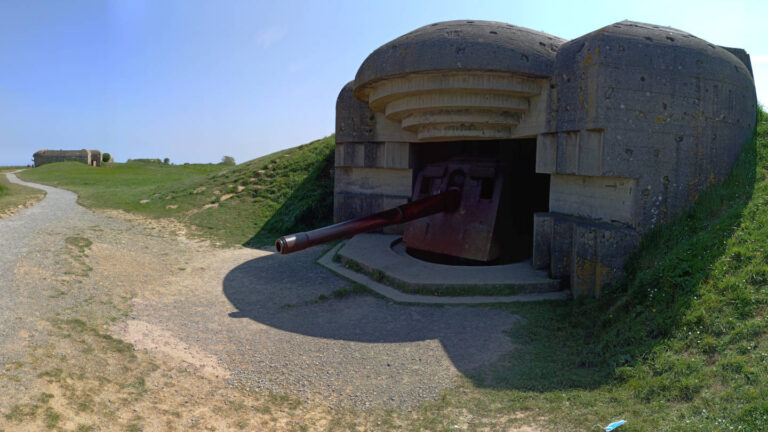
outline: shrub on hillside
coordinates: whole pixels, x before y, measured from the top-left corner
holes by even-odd
[[[226,165],[236,165],[236,163],[234,157],[224,155],[221,160],[221,164]]]

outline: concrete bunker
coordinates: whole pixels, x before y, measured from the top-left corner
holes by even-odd
[[[355,79],[342,89],[337,99],[334,216],[337,221],[360,217],[408,202],[425,192],[419,180],[433,164],[460,160],[468,164],[494,161],[507,168],[497,225],[502,228],[501,254],[485,263],[504,265],[522,260],[546,279],[559,281],[575,295],[597,295],[603,285],[615,279],[643,233],[683,212],[707,186],[723,180],[755,127],[756,99],[748,53],[739,49],[719,47],[680,30],[628,21],[613,24],[571,41],[505,23],[481,21],[448,21],[425,26],[394,40],[373,51],[358,69]],[[404,234],[407,247],[409,234],[422,220],[383,229],[385,234]],[[445,225],[439,235],[448,238],[461,237],[468,226]],[[470,237],[470,241],[497,241],[496,237]],[[436,260],[436,256],[417,255],[421,259]],[[364,267],[373,265],[360,257]]]
[[[74,161],[84,163],[91,166],[98,167],[102,165],[102,153],[98,150],[89,150],[83,149],[81,150],[40,150],[34,153],[33,158],[35,167],[51,163],[67,161]]]

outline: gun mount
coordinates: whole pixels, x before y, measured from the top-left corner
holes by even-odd
[[[408,248],[426,252],[485,262],[498,258],[501,252],[500,239],[502,233],[496,222],[505,216],[507,206],[501,205],[506,177],[506,165],[497,162],[482,160],[464,160],[458,159],[426,166],[418,175],[411,202],[381,212],[318,229],[284,236],[277,239],[275,245],[279,254],[286,254],[302,250],[312,246],[397,224],[411,222],[406,227],[403,240]]]

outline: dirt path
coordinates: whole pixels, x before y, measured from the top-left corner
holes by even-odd
[[[440,307],[399,305],[365,294],[347,295],[352,285],[313,263],[322,250],[316,248],[286,257],[251,249],[219,249],[185,238],[184,228],[165,221],[150,221],[118,212],[95,213],[77,205],[74,193],[28,183],[49,193],[41,203],[0,222],[0,393],[0,430],[42,426],[73,430],[254,429],[323,429],[340,410],[407,408],[435,398],[461,376],[489,363],[514,347],[502,332],[516,324],[517,316],[481,307]]]

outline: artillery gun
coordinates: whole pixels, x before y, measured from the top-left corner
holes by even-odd
[[[407,223],[402,240],[407,248],[429,254],[437,254],[477,262],[491,262],[501,258],[504,241],[509,241],[510,237],[499,221],[509,217],[509,207],[504,189],[508,187],[507,165],[493,160],[454,159],[445,162],[428,165],[419,172],[410,202],[381,212],[310,231],[287,235],[277,239],[275,245],[278,253],[287,254],[302,250],[312,246],[380,229],[390,225]]]

